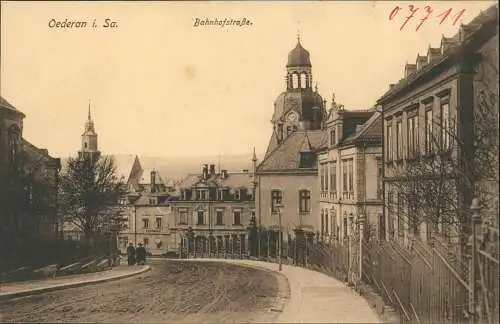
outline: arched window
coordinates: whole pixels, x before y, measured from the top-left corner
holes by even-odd
[[[17,154],[18,154],[19,147],[19,143],[20,131],[17,125],[15,125],[9,129],[8,134],[8,141],[9,157],[9,161],[14,162],[15,162]]]
[[[301,75],[300,84],[301,88],[304,89],[306,88],[308,84],[307,79],[307,75],[306,73],[302,73]]]
[[[292,87],[293,89],[297,89],[299,85],[299,78],[297,73],[293,73],[295,74],[292,74]]]

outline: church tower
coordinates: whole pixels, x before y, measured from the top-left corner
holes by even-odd
[[[313,83],[312,66],[310,58],[310,54],[302,45],[299,34],[296,46],[289,52],[286,66],[285,89],[277,98],[274,103],[274,113],[271,121],[273,125],[273,137],[275,137],[278,144],[297,131],[302,131],[317,130],[321,129],[326,113],[324,100],[318,92],[317,87],[313,88]]]
[[[98,136],[96,132],[95,133],[95,128],[94,123],[91,117],[90,104],[89,102],[88,113],[88,118],[85,124],[85,128],[84,132],[81,136],[81,149],[78,153],[79,159],[90,159],[90,161],[95,162],[100,158],[101,153],[98,149]]]

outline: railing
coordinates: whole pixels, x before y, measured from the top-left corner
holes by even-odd
[[[476,241],[468,251],[462,251],[465,247],[458,247],[434,238],[425,243],[415,238],[410,238],[409,244],[403,245],[396,241],[379,241],[362,238],[361,244],[357,235],[352,235],[345,241],[327,240],[321,239],[319,234],[306,233],[298,230],[292,235],[283,234],[282,254],[282,262],[310,268],[324,273],[344,282],[358,284],[359,280],[372,286],[382,297],[386,303],[396,309],[402,323],[486,323],[491,324],[499,322],[499,291],[498,287],[499,271],[499,256],[498,229],[494,226],[482,224],[475,215],[472,227]],[[259,231],[260,235],[249,235],[248,246],[234,245],[216,251],[217,257],[232,258],[246,258],[251,257],[272,262],[278,262],[278,233],[271,231]],[[208,254],[201,249],[185,255],[203,256]],[[208,255],[213,254],[209,248]]]
[[[382,295],[386,302],[399,311],[402,322],[430,323],[459,323],[468,321],[468,295],[470,287],[467,282],[447,261],[439,252],[434,249],[424,250],[415,248],[409,251],[402,247],[396,242],[364,244],[364,280],[372,285]]]

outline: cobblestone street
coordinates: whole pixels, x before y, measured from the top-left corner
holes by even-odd
[[[279,313],[270,311],[280,291],[287,291],[286,279],[266,271],[229,264],[206,262],[201,263],[164,260],[150,260],[152,270],[142,275],[111,282],[61,290],[43,294],[17,298],[0,302],[0,322],[7,322],[143,322],[185,322],[193,323],[200,322],[266,322],[273,321]]]

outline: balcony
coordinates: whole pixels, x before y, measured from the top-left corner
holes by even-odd
[[[354,192],[348,191],[344,191],[342,194],[342,199],[345,200],[350,200],[354,199]]]

